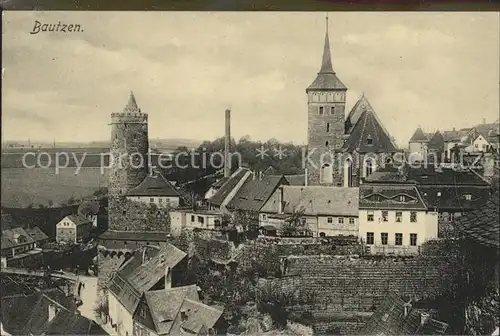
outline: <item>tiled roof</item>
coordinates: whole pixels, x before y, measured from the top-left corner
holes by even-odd
[[[363,183],[359,189],[359,209],[372,209],[415,210],[428,210],[422,198],[415,185],[407,184],[377,184]],[[400,202],[398,197],[402,195],[406,197],[406,201]]]
[[[479,133],[485,137],[499,135],[500,133],[500,125],[498,121],[496,121],[498,122],[481,124],[474,126],[474,129]]]
[[[128,311],[133,313],[137,305],[142,294],[149,290],[161,280],[165,275],[165,271],[167,267],[174,268],[187,254],[169,243],[161,245],[158,253],[142,265],[141,255],[135,255],[122,265],[114,276],[110,289]]]
[[[1,236],[1,249],[9,248],[17,246],[32,243],[36,241],[22,228],[18,227],[18,228],[3,230]],[[16,243],[16,239],[18,240]]]
[[[220,188],[229,178],[230,177],[224,177],[218,180],[214,183],[213,182],[212,187],[216,188]]]
[[[317,186],[283,186],[283,198],[284,206],[283,211],[288,214],[303,210],[305,215],[315,216],[319,215],[358,216],[358,188],[331,187]],[[278,201],[267,202],[260,212],[277,213],[279,209]],[[276,193],[281,192],[277,189]]]
[[[422,313],[410,306],[407,309],[407,314],[405,317],[405,301],[394,293],[390,293],[381,303],[377,309],[367,322],[360,334],[367,335],[443,335],[448,327],[448,324],[438,321],[429,317],[422,319]]]
[[[387,183],[385,182],[401,183],[405,183],[407,179],[407,178],[406,174],[403,174],[399,172],[389,171],[375,171],[366,178],[365,181],[370,183],[374,182],[375,183],[380,182]]]
[[[326,32],[323,52],[322,63],[320,70],[316,78],[312,84],[307,88],[306,92],[309,92],[311,90],[347,90],[346,86],[340,81],[333,69],[332,64],[330,49],[329,41],[328,32]]]
[[[81,315],[77,312],[73,312],[66,310],[61,310],[53,319],[49,325],[45,334],[46,335],[108,335],[96,322],[89,319]]]
[[[144,241],[165,242],[167,238],[166,233],[158,232],[136,231],[116,231],[108,230],[99,236],[99,240],[114,240],[137,241]]]
[[[244,177],[251,173],[249,169],[241,167],[237,169],[213,196],[209,199],[209,203],[216,205],[221,205],[234,188],[237,186],[241,179],[246,178]]]
[[[458,170],[451,168],[443,168],[437,169],[431,165],[427,167],[408,167],[408,181],[414,181],[421,185],[463,185],[486,186],[490,185],[485,180],[469,169],[462,170]]]
[[[424,133],[421,127],[418,127],[415,131],[411,138],[410,138],[409,142],[428,142],[429,140],[428,136]]]
[[[482,244],[499,248],[500,246],[500,226],[499,219],[500,215],[499,211],[500,207],[500,203],[499,199],[500,195],[498,191],[491,195],[484,206],[474,211],[468,213],[463,216],[456,219],[455,224],[458,230],[462,232],[471,239],[476,241]]]
[[[305,174],[297,174],[295,175],[285,175],[286,180],[289,182],[289,185],[298,186],[304,186],[305,184]]]
[[[156,174],[146,176],[146,178],[136,187],[130,190],[127,194],[129,196],[161,196],[180,197],[179,193],[171,183],[167,180],[158,172],[154,173]]]
[[[288,184],[288,181],[282,176],[264,176],[261,180],[248,178],[229,203],[228,208],[237,210],[254,211],[259,211],[264,205],[276,189],[281,185]]]
[[[370,103],[367,99],[364,94],[363,94],[361,98],[357,101],[349,113],[346,119],[346,123],[350,123],[351,127],[348,131],[349,133],[356,124],[358,121],[361,115],[365,110],[369,110],[373,111],[373,108]]]
[[[426,205],[431,209],[436,209],[439,211],[453,211],[462,212],[477,209],[483,206],[486,202],[490,193],[489,187],[480,187],[457,184],[448,186],[436,185],[417,185],[418,188]],[[471,195],[471,199],[467,200],[465,196],[466,194]]]
[[[172,334],[176,335],[180,334],[181,330],[185,330],[199,335],[203,328],[209,329],[214,327],[217,322],[223,314],[223,310],[217,307],[209,306],[186,297],[180,309],[179,310],[188,312],[186,320],[182,321],[179,319],[180,328],[177,329],[178,324],[176,323],[172,331]]]
[[[77,226],[85,224],[92,223],[87,217],[84,217],[80,215],[70,215],[66,217],[71,221]]]
[[[78,209],[78,214],[85,217],[88,216],[92,215],[96,215],[98,214],[100,209],[100,205],[99,202],[95,201],[85,201],[80,204],[80,205]]]
[[[268,168],[263,171],[263,174],[264,176],[269,175],[280,175],[277,169],[276,170],[273,166],[269,166]]]
[[[33,227],[35,228],[31,228],[25,229],[25,230],[31,238],[33,238],[34,241],[40,241],[48,239],[48,236],[38,227]]]
[[[470,129],[465,129],[467,130],[460,130],[444,131],[443,133],[443,137],[445,142],[459,142],[463,139],[462,138],[466,137]]]
[[[396,146],[388,133],[372,109],[366,109],[360,116],[357,122],[351,130],[349,137],[342,147],[342,151],[351,153],[355,151],[359,153],[387,153],[396,151]],[[372,144],[369,144],[368,139],[371,139]]]
[[[428,149],[431,150],[435,150],[439,152],[443,152],[444,150],[444,138],[441,132],[437,131],[436,131],[432,137],[430,139],[428,143]]]

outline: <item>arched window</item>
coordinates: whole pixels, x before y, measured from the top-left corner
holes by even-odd
[[[345,160],[344,167],[344,187],[353,187],[353,169],[352,164],[353,166],[352,160],[349,158]]]
[[[329,142],[327,140],[325,143],[325,146],[329,146]]]
[[[331,115],[333,115],[335,111],[335,106],[331,106]]]
[[[332,184],[333,182],[333,167],[329,164],[325,164],[321,167],[320,176],[320,183],[325,184]]]
[[[326,132],[330,132],[330,123],[326,123]]]
[[[365,177],[367,177],[371,175],[373,171],[373,163],[371,159],[369,159],[365,161]]]

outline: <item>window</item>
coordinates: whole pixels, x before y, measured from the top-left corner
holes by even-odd
[[[343,224],[344,222],[344,218],[338,218],[338,224]]]
[[[365,177],[368,177],[373,171],[373,166],[371,160],[367,160],[365,163]]]
[[[355,224],[355,219],[353,218],[349,218],[349,224]]]
[[[450,213],[448,216],[448,219],[450,222],[454,220],[455,216],[454,217],[454,213]]]
[[[367,216],[367,221],[372,222],[374,221],[374,212],[372,211],[368,211]]]
[[[388,243],[388,233],[383,233],[385,232],[381,233],[381,241],[382,245],[387,245]]]
[[[324,164],[321,169],[320,174],[320,183],[326,184],[330,184],[333,183],[333,167],[329,164]]]
[[[319,115],[323,115],[323,109],[325,109],[321,106],[320,108],[319,106]]]
[[[471,201],[470,200],[472,199],[472,195],[470,194],[465,194],[464,196],[465,200]]]
[[[382,211],[382,220],[383,222],[387,222],[388,220],[388,211]]]
[[[333,218],[332,217],[328,217],[327,220],[328,223],[333,223]]]
[[[366,237],[366,244],[369,245],[373,245],[374,243],[374,233],[372,232],[367,232]]]
[[[191,215],[191,222],[194,222],[195,220],[195,216],[193,215]]]
[[[150,203],[154,203],[154,198],[150,198]]]
[[[400,246],[402,245],[403,238],[403,234],[401,233],[396,233],[395,236],[395,245]]]
[[[261,214],[262,220],[267,220],[267,215],[266,214],[262,214],[262,216]]]
[[[417,244],[417,234],[415,233],[410,233],[410,245],[412,246],[416,246]]]
[[[406,200],[406,199],[405,195],[399,195],[398,200],[401,202],[405,202]]]
[[[417,212],[410,212],[410,222],[415,223],[417,222]]]
[[[331,109],[331,114],[333,115],[335,111],[335,106],[332,106]]]
[[[327,140],[325,143],[325,146],[329,146],[329,142]]]
[[[477,148],[478,148],[478,144],[475,144],[474,147]]]
[[[159,198],[158,200],[160,204],[161,203],[163,202],[163,198]]]
[[[330,123],[326,123],[326,132],[329,132],[330,130]]]
[[[396,212],[396,222],[402,222],[402,212]]]
[[[198,222],[202,224],[204,223],[204,218],[202,216],[198,216]]]
[[[373,138],[372,138],[369,136],[366,140],[366,144],[369,145],[373,145]]]

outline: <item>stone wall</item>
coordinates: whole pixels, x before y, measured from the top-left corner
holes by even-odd
[[[168,233],[170,230],[170,225],[169,208],[160,208],[152,204],[146,204],[126,199],[125,197],[116,197],[109,200],[109,229],[119,231],[147,231],[164,232]]]
[[[130,256],[130,254],[121,253],[121,254],[116,253],[112,254],[103,253],[103,251],[98,251],[97,255],[98,275],[98,287],[99,289],[103,288],[107,288],[107,285],[112,276],[117,270],[122,263],[126,260],[126,258]]]

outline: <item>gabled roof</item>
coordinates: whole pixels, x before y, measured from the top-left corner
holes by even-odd
[[[421,185],[470,185],[488,187],[489,185],[485,180],[469,169],[463,170],[458,170],[451,168],[442,167],[437,169],[432,165],[425,167],[408,167],[407,171],[408,177],[408,181],[414,181]]]
[[[434,185],[416,185],[421,194],[424,201],[429,208],[438,210],[439,211],[448,211],[463,212],[478,209],[483,206],[486,202],[490,193],[489,187],[477,187],[457,184],[444,186]],[[470,200],[466,199],[465,195],[472,195]]]
[[[364,94],[361,97],[355,104],[349,113],[346,119],[346,123],[349,122],[351,126],[351,128],[347,131],[349,132],[351,131],[354,126],[355,126],[361,115],[365,110],[369,110],[373,111],[373,108],[370,103],[367,99]]]
[[[428,143],[428,149],[431,150],[436,150],[440,152],[442,152],[444,149],[444,138],[441,132],[437,131],[436,131],[432,137],[430,139]]]
[[[475,211],[469,212],[455,220],[455,224],[456,228],[470,239],[487,246],[491,246],[496,248],[500,248],[500,228],[499,217],[500,201],[499,199],[500,195],[498,191],[491,195],[485,205]]]
[[[320,215],[325,216],[358,216],[358,188],[333,187],[317,186],[284,186],[283,187],[283,212],[287,214],[291,214],[302,210],[304,215],[311,216],[316,216]],[[279,198],[277,197],[266,203],[260,212],[275,213],[279,212]],[[281,192],[278,189],[276,193]]]
[[[209,203],[220,206],[224,202],[231,192],[235,189],[239,182],[249,174],[251,174],[251,172],[248,168],[240,167],[228,179],[213,196],[209,199]]]
[[[463,138],[467,136],[467,135],[470,131],[470,129],[460,130],[455,130],[455,129],[451,131],[443,131],[443,137],[445,142],[460,142]]]
[[[157,196],[176,197],[180,197],[180,195],[173,185],[158,172],[156,172],[153,174],[147,175],[143,181],[139,185],[132,189],[127,193],[127,196]]]
[[[99,202],[95,201],[83,201],[78,208],[78,214],[85,217],[88,216],[92,215],[96,215],[98,214],[100,209],[100,205]]]
[[[66,310],[61,310],[54,318],[49,325],[45,334],[46,335],[108,335],[96,322],[85,317],[81,315],[78,311],[73,312]]]
[[[418,127],[415,131],[411,138],[410,138],[409,142],[413,143],[418,142],[428,142],[429,140],[428,136],[424,133],[421,127]]]
[[[477,132],[485,137],[491,136],[495,136],[500,134],[500,123],[498,121],[491,123],[487,123],[481,124],[474,126],[474,128]]]
[[[444,334],[448,327],[447,323],[441,322],[429,317],[422,319],[422,312],[409,306],[407,308],[407,314],[405,317],[405,306],[406,302],[395,293],[390,293],[383,301],[366,323],[361,333],[364,335],[440,335]]]
[[[272,166],[270,166],[264,170],[262,174],[265,176],[266,175],[280,175],[277,169],[276,169]]]
[[[380,209],[403,210],[427,210],[427,207],[415,185],[407,184],[381,184],[363,183],[359,189],[359,209]],[[404,202],[399,201],[399,196],[404,195],[407,200]]]
[[[362,113],[358,120],[352,129],[347,140],[342,147],[342,151],[345,152],[351,153],[355,151],[359,153],[383,153],[394,152],[397,148],[391,137],[377,116],[373,109],[365,109]],[[366,140],[371,139],[371,144]]]
[[[175,324],[172,334],[179,335],[182,330],[186,330],[192,333],[201,334],[203,330],[208,330],[214,327],[217,322],[223,314],[223,309],[216,307],[206,305],[196,300],[196,301],[186,297],[180,309],[182,311],[187,312],[186,320],[182,321],[182,318],[178,318],[179,323]],[[178,325],[180,328],[176,329]]]
[[[1,249],[4,249],[13,247],[28,244],[36,242],[23,228],[18,227],[18,228],[7,229],[2,231],[1,238],[1,246],[0,244]],[[16,238],[18,240],[16,243]]]
[[[186,253],[169,243],[166,243],[161,245],[157,254],[147,261],[142,264],[141,255],[136,254],[121,266],[115,275],[110,286],[110,290],[118,299],[125,308],[131,313],[135,311],[140,298],[144,292],[148,291],[162,279],[165,275],[165,271],[167,267],[173,268],[186,257]]]
[[[289,185],[300,186],[304,186],[305,184],[305,174],[297,174],[295,175],[285,175],[286,180],[289,182]]]
[[[328,29],[326,32],[323,52],[322,63],[320,70],[316,78],[310,86],[306,89],[306,93],[312,90],[347,90],[347,88],[339,79],[333,69],[332,64],[328,33]]]
[[[279,186],[288,184],[288,182],[283,175],[277,176],[269,175],[271,176],[264,176],[261,180],[248,178],[232,199],[227,206],[228,208],[236,210],[255,211],[259,211]]]
[[[37,242],[40,241],[42,241],[48,239],[48,237],[40,228],[35,226],[34,228],[30,228],[26,229],[25,230],[32,239]]]
[[[67,218],[77,226],[85,224],[92,223],[88,218],[80,215],[70,215],[65,218]]]
[[[216,188],[220,188],[229,178],[230,177],[222,177],[222,178],[218,180],[214,183],[213,182],[212,187]]]

